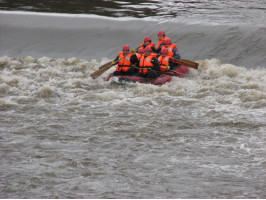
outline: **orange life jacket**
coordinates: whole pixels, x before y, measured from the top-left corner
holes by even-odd
[[[143,54],[140,59],[139,63],[139,67],[143,69],[139,69],[139,73],[141,73],[145,75],[145,74],[149,73],[147,69],[148,68],[152,68],[154,66],[151,62],[152,58],[154,58],[154,55],[150,55],[146,57],[145,56],[144,54]]]
[[[131,53],[126,56],[124,56],[123,52],[119,52],[119,62],[117,63],[118,65],[116,69],[116,71],[124,71],[124,72],[128,71],[131,67],[130,67],[132,64],[130,60],[130,59],[133,54]]]
[[[143,42],[139,45],[142,46],[138,49],[143,49],[146,48],[142,45],[144,45],[144,42]],[[154,47],[155,45],[155,43],[151,43],[147,46]]]
[[[167,71],[166,66],[169,66],[169,59],[172,57],[168,56],[164,56],[164,58],[161,54],[161,56],[159,56],[158,60],[160,67],[161,71]]]
[[[167,48],[168,50],[168,56],[174,57],[172,56],[174,56],[173,49],[179,50],[178,49],[176,45],[177,44],[172,44],[168,47],[165,47],[165,45],[161,48]]]
[[[158,54],[156,53],[151,53],[151,57],[152,56],[157,58]]]
[[[166,38],[167,39],[171,39],[169,37],[165,37],[164,39],[160,41],[155,45],[155,49],[158,50],[159,49],[162,44],[163,46],[163,44]]]
[[[142,55],[143,54],[137,53],[136,52],[137,59],[140,60],[140,59]]]

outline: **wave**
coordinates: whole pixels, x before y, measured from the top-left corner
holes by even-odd
[[[184,79],[174,78],[172,82],[161,87],[151,85],[135,84],[127,84],[132,91],[121,95],[110,95],[109,87],[116,91],[116,86],[109,82],[104,82],[102,78],[106,76],[115,69],[114,68],[109,70],[96,80],[92,79],[89,75],[98,69],[107,60],[96,61],[98,60],[87,61],[83,59],[74,58],[62,59],[57,59],[45,57],[39,58],[27,57],[18,59],[9,57],[0,57],[0,68],[1,72],[0,79],[0,86],[1,96],[7,104],[12,106],[15,99],[16,103],[23,101],[31,101],[36,98],[38,99],[47,98],[56,98],[61,99],[67,96],[71,99],[78,94],[79,98],[84,99],[90,93],[92,99],[108,101],[108,99],[113,101],[141,96],[143,96],[145,90],[145,96],[158,97],[164,95],[176,97],[183,97],[185,103],[200,101],[210,102],[212,104],[219,104],[229,106],[240,106],[244,108],[264,108],[266,105],[266,95],[264,87],[266,83],[266,69],[248,69],[230,64],[222,64],[220,60],[215,59],[207,60],[197,60],[200,64],[198,70],[190,69],[190,73]],[[9,102],[11,95],[13,100]]]

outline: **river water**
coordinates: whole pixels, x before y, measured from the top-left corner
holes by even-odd
[[[9,1],[1,0],[0,6],[0,198],[266,198],[266,162],[265,158],[266,108],[266,72],[265,67],[266,31],[266,3],[260,0],[252,1],[186,1],[107,1],[47,1]],[[125,43],[136,48],[146,35],[150,35],[153,41],[157,42],[156,34],[160,30],[165,30],[166,34],[178,45],[182,58],[195,61],[200,64],[197,70],[190,68],[189,74],[183,78],[174,77],[173,81],[162,86],[147,85],[135,83],[120,84],[116,82],[106,82],[102,79],[115,69],[110,69],[97,79],[92,79],[89,75],[105,63],[116,57],[117,53]]]

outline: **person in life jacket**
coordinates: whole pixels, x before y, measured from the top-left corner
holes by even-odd
[[[138,53],[137,51],[136,55],[138,59],[139,61],[140,59],[140,58],[144,53],[144,49],[143,48],[139,48]]]
[[[139,45],[141,46],[140,49],[143,49],[148,46],[153,47],[155,46],[155,43],[152,43],[152,41],[150,37],[149,36],[145,36],[147,37],[144,37],[144,41]]]
[[[163,71],[168,71],[169,69],[173,70],[175,66],[175,62],[174,64],[172,57],[168,55],[168,49],[166,48],[162,48],[161,53],[162,54],[158,57],[158,61],[160,66],[160,70]]]
[[[128,45],[124,45],[122,49],[122,52],[119,52],[119,54],[116,58],[116,59],[112,61],[113,66],[114,65],[116,64],[119,66],[117,66],[115,71],[113,74],[113,76],[124,75],[131,75],[135,73],[136,73],[137,70],[133,67],[132,66],[132,65],[136,65],[138,64],[138,60],[136,54],[131,52],[130,53],[130,48]]]
[[[177,45],[176,44],[172,44],[171,39],[167,38],[169,39],[165,39],[164,44],[162,48],[167,48],[168,50],[168,55],[174,58],[175,59],[180,59],[181,57],[178,51]]]
[[[144,54],[141,57],[139,61],[139,69],[138,73],[134,74],[134,76],[138,76],[148,78],[154,78],[160,75],[159,70],[160,72],[160,66],[156,57],[156,54],[152,54],[152,50],[150,46],[146,46],[144,50]]]
[[[159,31],[157,35],[158,37],[158,42],[155,46],[153,50],[153,51],[157,53],[161,51],[162,47],[164,44],[165,39],[170,39],[170,38],[165,36],[165,32],[163,31]]]

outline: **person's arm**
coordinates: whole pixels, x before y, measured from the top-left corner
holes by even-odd
[[[179,53],[177,49],[173,49],[174,56],[172,56],[176,59],[181,59],[180,53]]]
[[[176,65],[173,61],[174,60],[170,58],[169,61],[169,66],[172,71]]]
[[[132,65],[137,65],[138,63],[138,59],[136,54],[133,54],[130,59]]]
[[[159,53],[160,51],[160,49],[157,50],[153,45],[152,47],[151,47],[153,52],[155,53]]]
[[[119,59],[119,56],[118,56],[112,61],[112,65],[118,64],[117,63]]]
[[[160,66],[157,58],[152,58],[151,63],[155,66],[152,68],[156,71],[160,71]]]
[[[157,53],[161,54],[161,51],[163,46],[162,45],[157,49]]]
[[[118,61],[119,57],[118,55],[113,61]]]

